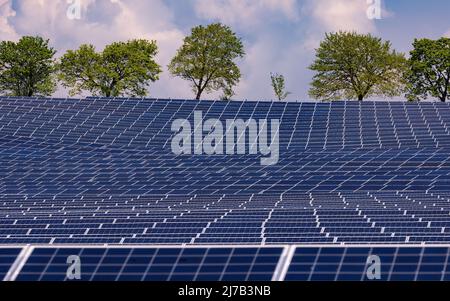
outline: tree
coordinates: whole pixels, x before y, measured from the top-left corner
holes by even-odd
[[[404,55],[391,49],[391,44],[369,34],[363,35],[352,32],[340,32],[326,34],[325,40],[321,42],[320,46],[316,51],[316,60],[309,68],[317,72],[313,78],[312,86],[309,93],[311,97],[324,100],[351,99],[357,99],[361,101],[366,98],[373,96],[383,96],[392,97],[401,95],[405,87],[404,75],[408,66]]]
[[[45,40],[41,37],[24,36],[18,42],[4,41],[0,42],[0,90],[5,91],[7,95],[18,96],[46,96],[50,95],[55,91],[56,87],[55,79],[53,75],[55,70],[53,57],[56,51],[49,46],[49,40]]]
[[[410,69],[409,73],[407,77],[409,83],[407,97],[411,100],[427,99],[430,96],[438,98],[443,102],[450,99],[450,90],[449,86],[450,80],[450,38],[442,38],[438,40],[422,39],[414,41],[413,45],[414,49],[410,53],[409,65]]]
[[[284,100],[292,93],[285,91],[285,80],[284,76],[276,73],[277,74],[272,74],[271,72],[271,80],[272,86],[274,90],[275,95],[276,95],[279,101]]]
[[[105,47],[104,52],[96,53],[94,45],[82,45],[77,51],[69,50],[61,59],[59,66],[59,77],[62,82],[64,87],[70,88],[70,94],[75,95],[80,93],[84,90],[90,91],[94,95],[98,95],[107,97],[128,96],[143,96],[147,95],[149,83],[158,80],[161,69],[154,59],[158,49],[155,41],[139,40],[132,40],[127,42],[116,42]]]
[[[232,88],[233,87],[225,87],[221,96],[220,95],[220,100],[222,100],[226,101],[231,100],[231,99],[235,94],[235,93]]]
[[[200,99],[203,92],[209,92],[221,90],[228,94],[231,92],[226,89],[232,89],[239,82],[241,75],[240,70],[234,60],[245,55],[242,42],[229,27],[218,23],[205,26],[198,26],[193,28],[190,36],[186,37],[183,44],[176,54],[169,65],[169,69],[172,75],[181,77],[186,80],[191,81],[193,90],[196,95],[196,99]]]

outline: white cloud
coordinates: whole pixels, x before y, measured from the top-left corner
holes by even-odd
[[[450,28],[448,32],[444,34],[445,37],[449,37],[450,39]]]
[[[280,39],[275,38],[270,34],[261,34],[255,42],[247,46],[247,54],[245,59],[241,64],[242,72],[244,76],[236,91],[241,98],[263,100],[275,99],[270,79],[270,73],[279,73],[285,76],[286,82],[286,89],[293,94],[288,96],[288,100],[294,100],[303,99],[307,92],[311,74],[307,71],[308,67],[312,60],[312,52],[301,42],[293,38],[290,43],[282,43]],[[284,46],[280,47],[281,43]]]
[[[307,0],[302,8],[302,13],[310,17],[310,23],[307,28],[307,33],[302,42],[303,47],[311,52],[318,47],[326,32],[349,31],[355,31],[359,33],[372,33],[376,32],[376,28],[375,21],[368,18],[367,10],[368,12],[369,5],[366,0]],[[382,17],[387,17],[392,15],[382,8]]]
[[[215,19],[230,25],[242,25],[246,27],[246,29],[265,23],[269,20],[280,15],[285,19],[292,21],[297,21],[299,18],[298,9],[296,0],[219,0],[215,1],[207,0],[195,0],[194,7],[198,16],[205,19]]]
[[[15,13],[11,6],[11,1],[7,0],[0,0],[0,40],[15,40],[19,37],[18,36],[13,27],[10,25],[9,20],[10,18],[15,16]]]
[[[326,31],[337,31],[342,30],[362,32],[371,32],[375,30],[375,26],[373,20],[370,20],[367,15],[368,5],[366,0],[310,0],[306,9],[312,16],[321,28]]]

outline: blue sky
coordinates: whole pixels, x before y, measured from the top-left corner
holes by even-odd
[[[450,0],[381,0],[381,20],[372,20],[367,17],[367,9],[374,0],[103,0],[0,0],[0,40],[17,40],[20,36],[38,34],[50,39],[53,46],[61,53],[68,49],[77,47],[82,43],[92,43],[99,49],[112,41],[136,38],[156,39],[161,50],[157,58],[164,70],[160,80],[150,86],[150,97],[191,98],[192,94],[189,84],[168,74],[166,67],[192,26],[219,21],[231,26],[244,41],[247,56],[239,62],[244,77],[236,88],[236,99],[270,99],[274,97],[270,85],[269,72],[277,72],[285,75],[291,99],[308,99],[307,93],[312,74],[307,68],[314,58],[314,52],[325,32],[341,30],[354,30],[364,33],[368,32],[391,41],[396,50],[408,53],[414,38],[450,36]],[[68,19],[67,9],[75,3],[80,3],[80,19]],[[65,91],[60,89],[56,96],[65,96]],[[218,95],[213,94],[205,97],[212,98]]]

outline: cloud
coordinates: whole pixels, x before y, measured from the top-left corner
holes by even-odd
[[[9,19],[15,16],[15,11],[12,9],[11,5],[11,1],[7,0],[0,0],[0,40],[15,40],[19,37],[9,22]]]
[[[263,33],[257,37],[255,41],[250,44],[246,45],[247,53],[244,61],[240,64],[242,69],[243,77],[241,82],[236,90],[238,95],[246,99],[267,100],[276,99],[271,84],[270,73],[279,73],[285,76],[286,82],[286,89],[293,94],[288,96],[288,100],[294,100],[303,99],[307,95],[308,87],[311,77],[308,67],[313,59],[313,52],[305,46],[301,39],[297,37],[297,33],[292,33],[290,41],[285,41],[279,32],[278,35],[271,33]]]
[[[290,21],[297,21],[299,17],[298,9],[296,0],[261,0],[257,1],[251,0],[219,0],[215,1],[207,0],[195,0],[194,7],[197,14],[200,18],[217,20],[230,25],[241,25],[242,27],[254,29],[258,25],[265,23],[279,16]]]
[[[363,0],[310,0],[305,9],[314,19],[317,24],[322,29],[326,31],[337,31],[341,30],[363,32],[373,32],[375,28],[374,22],[368,18],[367,14],[368,6],[367,1]]]
[[[305,4],[302,8],[302,14],[309,17],[309,23],[307,27],[307,33],[302,42],[304,48],[312,52],[318,47],[326,32],[349,31],[355,31],[359,33],[375,33],[377,29],[374,19],[369,19],[368,13],[369,3],[365,0],[306,0]],[[391,15],[382,6],[381,8],[383,17],[387,17]]]

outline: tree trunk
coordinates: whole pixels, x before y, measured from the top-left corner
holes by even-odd
[[[196,97],[196,100],[200,100],[201,99],[201,95],[203,91],[201,90],[203,89],[198,89]]]
[[[363,101],[364,97],[363,95],[358,95],[358,101]]]

